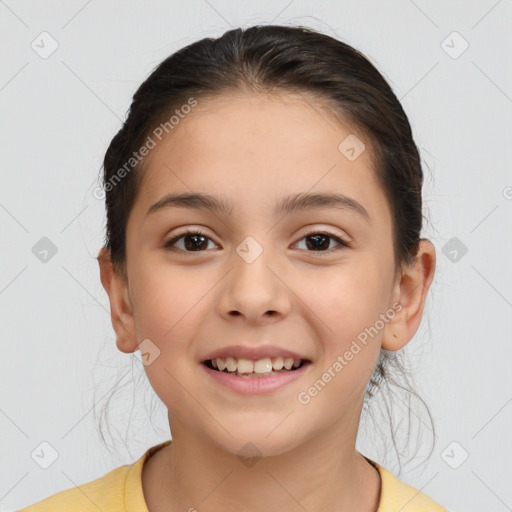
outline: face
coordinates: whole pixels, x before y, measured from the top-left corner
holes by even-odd
[[[236,97],[223,97],[201,104],[152,150],[146,162],[144,180],[127,224],[127,293],[133,318],[133,336],[117,340],[119,349],[130,353],[144,340],[148,361],[145,370],[154,390],[168,408],[173,438],[180,429],[189,428],[211,443],[235,454],[250,440],[263,455],[276,455],[295,448],[322,433],[349,431],[355,436],[365,390],[376,364],[389,319],[394,315],[395,265],[392,241],[392,219],[389,205],[376,179],[368,149],[355,158],[338,147],[353,131],[346,125],[334,122],[324,111],[298,96],[241,95]],[[265,388],[249,377],[219,377],[217,369],[207,369],[203,361],[216,352],[227,356],[241,347],[258,359],[287,353],[308,361],[301,367],[273,377],[275,388]],[[289,210],[277,207],[292,203],[284,199],[300,194],[337,194],[351,199],[352,203],[327,204]],[[200,201],[150,208],[168,194],[204,193],[228,204],[226,210],[198,206]],[[243,390],[234,380],[244,379]]]

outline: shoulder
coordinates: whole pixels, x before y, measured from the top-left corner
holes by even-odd
[[[134,463],[118,467],[103,476],[92,481],[60,492],[25,508],[19,510],[16,512],[69,512],[73,511],[88,512],[133,512],[148,512],[144,497],[141,479],[142,471],[145,461],[154,453],[172,441],[168,440],[146,450]]]
[[[427,495],[410,485],[398,479],[389,471],[378,464],[374,463],[378,470],[381,476],[381,497],[378,512],[450,512],[446,508],[442,506]]]
[[[18,512],[43,512],[50,511],[57,512],[69,510],[71,506],[75,509],[84,512],[92,511],[97,512],[99,508],[106,511],[111,510],[104,505],[115,506],[119,509],[118,505],[124,503],[124,485],[128,472],[129,466],[121,466],[99,478],[85,484],[59,492],[45,499],[23,509]]]
[[[19,512],[61,512],[73,510],[79,510],[82,512],[97,512],[101,510],[104,512],[124,510],[124,506],[125,484],[128,473],[131,466],[127,465],[116,468],[103,476],[92,481],[57,493],[34,504],[20,510]]]

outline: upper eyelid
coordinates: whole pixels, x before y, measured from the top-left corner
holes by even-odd
[[[318,228],[303,228],[308,230],[300,236],[307,236],[311,234],[324,232],[329,235],[334,237],[336,236],[340,238],[351,238],[345,231],[338,233],[334,232],[332,228]],[[202,228],[184,228],[184,231],[178,233],[174,235],[169,237],[169,239],[179,238],[188,234],[201,234],[210,238],[213,240],[214,238],[205,232],[206,230]]]

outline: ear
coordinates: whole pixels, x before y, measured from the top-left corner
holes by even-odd
[[[138,345],[132,308],[128,290],[128,285],[127,278],[119,275],[115,270],[111,261],[110,252],[107,248],[103,247],[100,251],[97,258],[100,269],[100,278],[103,286],[108,295],[110,303],[112,325],[116,334],[116,344],[119,350],[125,353],[131,353],[138,349]]]
[[[428,239],[420,239],[416,260],[413,264],[403,267],[397,278],[394,289],[392,302],[395,306],[396,314],[385,326],[381,347],[391,351],[399,350],[411,340],[420,325],[424,308],[426,296],[432,282],[434,275],[436,259],[435,247]],[[396,306],[397,301],[403,306],[399,311]]]

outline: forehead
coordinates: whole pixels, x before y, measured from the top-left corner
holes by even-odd
[[[365,140],[366,146],[371,150],[371,142],[357,125],[328,106],[325,101],[321,101],[308,93],[245,93],[239,92],[229,96],[222,94],[199,99],[198,104],[187,114],[178,119],[174,116],[177,122],[168,133],[149,156],[149,161],[159,153],[158,149],[164,147],[180,146],[200,152],[202,147],[208,145],[208,151],[214,151],[216,146],[223,150],[228,146],[242,151],[246,154],[257,153],[262,158],[270,159],[280,153],[274,150],[279,146],[297,151],[286,155],[290,159],[298,151],[301,157],[308,156],[312,151],[313,147],[322,145],[324,150],[330,145],[330,152],[338,153],[338,143],[351,134]],[[370,152],[366,152],[363,156],[371,164]]]
[[[140,201],[146,205],[154,203],[167,192],[176,191],[218,192],[223,196],[231,196],[243,202],[245,196],[258,197],[281,197],[290,193],[326,190],[349,194],[368,204],[367,209],[387,208],[376,179],[373,159],[370,154],[371,143],[358,128],[335,117],[325,105],[306,94],[252,94],[221,95],[200,100],[190,113],[182,117],[169,134],[159,140],[144,162],[142,187],[138,194]],[[361,144],[354,149],[367,148],[355,159],[350,160],[344,152],[347,140]]]

